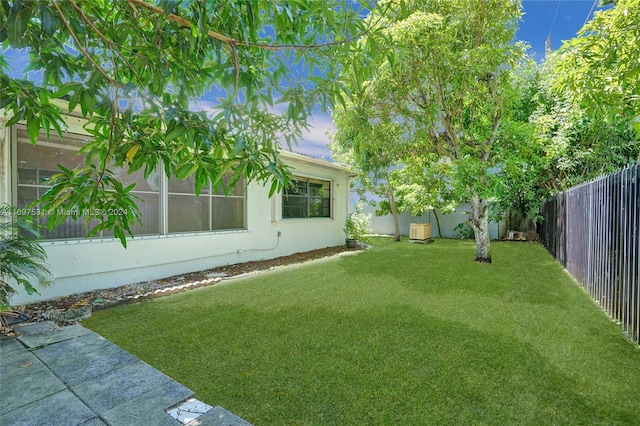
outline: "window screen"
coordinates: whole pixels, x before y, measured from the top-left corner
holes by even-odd
[[[331,182],[323,180],[299,177],[294,177],[289,187],[285,189],[282,199],[282,218],[300,218],[327,217],[331,216],[330,202],[331,198]]]

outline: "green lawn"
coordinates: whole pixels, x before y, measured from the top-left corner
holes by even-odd
[[[640,424],[640,348],[629,340],[539,245],[528,243],[492,243],[493,265],[475,263],[473,241],[438,240],[430,245],[395,243],[387,238],[373,238],[373,248],[356,254],[295,266],[173,296],[97,312],[83,323],[195,391],[200,401],[224,407],[257,425],[456,424]]]

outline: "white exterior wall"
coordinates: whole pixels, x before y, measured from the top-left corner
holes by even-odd
[[[137,237],[128,240],[126,249],[114,238],[65,241],[46,241],[42,243],[47,255],[54,282],[50,287],[42,288],[37,286],[40,295],[28,295],[17,286],[19,292],[10,300],[13,305],[25,304],[86,291],[113,287],[231,264],[272,258],[315,249],[344,244],[343,229],[348,207],[349,173],[347,169],[297,154],[283,152],[281,156],[296,175],[332,181],[331,218],[281,219],[281,193],[275,194],[271,200],[268,196],[269,187],[253,182],[248,185],[246,191],[246,230],[192,233]],[[7,146],[0,153],[0,173],[9,169],[10,157]],[[0,188],[12,189],[8,182],[12,173],[0,174]],[[10,194],[4,194],[6,201],[11,199]]]
[[[460,222],[466,222],[469,218],[472,209],[470,203],[461,203],[453,213],[445,215],[439,213],[438,217],[443,238],[458,238],[458,234],[454,229]],[[434,214],[430,212],[418,217],[412,216],[410,213],[404,212],[399,214],[399,222],[401,235],[409,235],[409,227],[411,223],[432,223],[432,237],[438,237],[438,232],[437,223]],[[381,217],[375,216],[375,208],[368,205],[364,207],[365,212],[372,213],[372,232],[378,234],[388,234],[392,235],[394,231],[393,219],[391,215],[386,215]],[[489,222],[489,228],[490,239],[495,239],[499,238],[498,222]]]

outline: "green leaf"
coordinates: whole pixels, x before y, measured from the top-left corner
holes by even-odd
[[[24,115],[24,111],[20,111],[20,113],[15,115],[7,121],[6,126],[7,127],[9,127],[17,123],[22,119]]]
[[[127,194],[136,187],[136,183],[133,183],[129,185],[123,190],[123,193]]]
[[[161,0],[159,3],[159,7],[162,9],[164,14],[166,15],[170,14],[175,13],[177,1],[175,0]]]
[[[242,136],[237,137],[237,138],[233,148],[233,153],[237,155],[238,154],[243,151],[246,145],[246,139]]]
[[[28,3],[26,4],[21,0],[15,0],[7,21],[8,31],[8,38],[10,44],[21,48],[25,42],[23,36],[28,26],[32,13],[32,4]]]
[[[39,136],[40,128],[40,122],[36,116],[32,115],[27,115],[27,130],[31,141],[34,145],[37,141]]]
[[[208,175],[200,168],[196,170],[195,175],[195,192],[196,196],[199,196],[201,192],[202,188],[208,184]]]
[[[71,112],[75,109],[80,99],[82,92],[83,89],[80,83],[77,88],[74,92],[69,99],[68,104],[68,111]]]
[[[165,142],[169,142],[183,135],[187,132],[187,129],[183,126],[181,124],[177,124],[171,132],[167,134],[165,138]]]
[[[81,96],[80,100],[80,104],[82,113],[85,117],[92,113],[94,105],[94,99],[91,93],[88,89],[84,89]]]
[[[23,286],[25,290],[28,295],[36,294],[40,294],[31,284],[27,279],[21,278],[17,278],[17,282]]]
[[[57,28],[57,21],[52,11],[45,5],[41,4],[39,8],[40,8],[41,18],[41,24],[42,28],[46,34],[50,36],[54,34]]]
[[[274,180],[271,183],[269,194],[269,198],[271,198],[275,193],[277,191],[279,186],[278,181]]]
[[[57,164],[58,168],[61,169],[61,170],[64,174],[68,176],[72,175],[72,174],[71,170],[70,170],[61,164]]]
[[[113,228],[114,236],[120,240],[121,244],[124,248],[127,248],[126,236],[120,226],[116,226]]]

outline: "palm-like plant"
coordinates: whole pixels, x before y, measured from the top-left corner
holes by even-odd
[[[38,280],[41,285],[46,285],[50,283],[48,279],[50,273],[46,265],[46,253],[36,239],[39,235],[38,230],[39,225],[31,217],[19,215],[14,207],[5,204],[0,206],[0,312],[6,312],[11,310],[10,297],[17,292],[10,283],[14,282],[24,287],[27,294],[39,294],[36,288],[31,285],[30,278]],[[2,317],[0,314],[0,325],[3,325]]]

